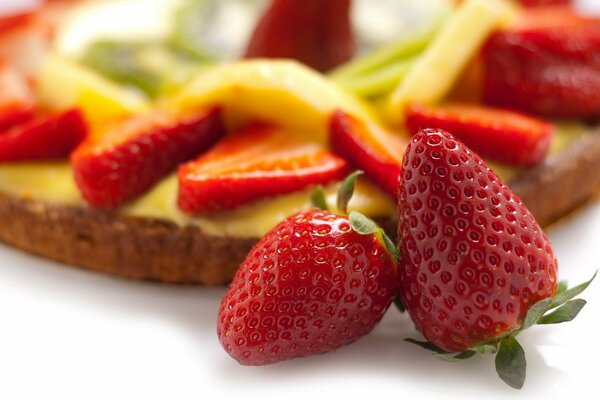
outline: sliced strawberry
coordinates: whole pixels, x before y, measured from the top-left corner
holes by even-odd
[[[521,22],[514,28],[497,32],[490,39],[484,49],[485,70],[484,79],[484,99],[487,104],[513,108],[551,117],[584,118],[594,118],[600,115],[600,54],[597,50],[600,46],[600,19],[582,16],[567,7],[548,7],[528,11]]]
[[[232,209],[262,198],[298,191],[312,185],[323,184],[342,179],[349,169],[347,163],[316,144],[303,142],[290,137],[289,133],[278,128],[266,126],[254,126],[240,130],[226,138],[209,151],[197,159],[179,168],[179,205],[182,210],[189,213],[201,213],[214,212]]]
[[[60,113],[39,118],[24,124],[15,126],[0,134],[0,162],[29,161],[51,159],[58,159],[66,157],[85,139],[87,132],[87,126],[82,113],[77,108]]]
[[[398,190],[398,179],[400,175],[402,157],[408,141],[402,138],[365,125],[360,121],[342,111],[338,110],[332,116],[330,122],[330,144],[333,150],[359,168],[363,170],[370,179],[395,198]]]
[[[323,72],[327,71],[352,58],[355,48],[354,38],[350,18],[351,0],[303,0],[301,6],[297,0],[274,0],[256,27],[246,51],[246,57],[251,58],[263,57],[270,58],[292,58]]]
[[[18,71],[7,63],[0,62],[0,130],[27,121],[33,117],[36,103],[34,95],[24,76]]]
[[[553,132],[553,125],[534,117],[511,111],[467,104],[455,103],[436,106],[413,105],[408,108],[406,120],[407,127],[412,134],[416,134],[422,129],[430,128],[435,129],[441,129],[451,132],[464,143],[482,155],[498,161],[520,165],[532,165],[540,162],[547,156]]]
[[[525,11],[518,22],[509,29],[497,32],[490,41],[507,42],[521,47],[525,50],[520,54],[524,56],[530,54],[536,56],[543,56],[550,61],[580,61],[590,65],[600,66],[600,56],[597,50],[600,43],[600,18],[580,14],[569,7],[557,6]],[[531,61],[538,62],[538,58]]]
[[[87,202],[94,207],[105,209],[115,208],[137,197],[152,187],[155,183],[182,163],[205,151],[224,135],[225,130],[221,120],[220,109],[213,109],[208,111],[186,116],[179,116],[160,112],[134,117],[111,127],[105,134],[98,139],[88,141],[74,152],[72,162],[76,182]]]

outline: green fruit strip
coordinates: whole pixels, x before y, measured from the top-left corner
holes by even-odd
[[[426,29],[412,33],[365,56],[343,65],[332,72],[330,78],[346,89],[364,97],[375,97],[385,94],[394,89],[401,80],[405,77],[413,63],[427,47],[449,15],[444,15],[432,23]]]
[[[368,74],[399,60],[405,59],[416,55],[422,52],[433,38],[438,27],[430,28],[424,31],[411,34],[397,41],[384,46],[367,55],[345,64],[333,71],[329,76],[336,81],[345,81],[350,80],[362,75]]]
[[[365,75],[351,79],[338,81],[339,84],[346,89],[362,97],[367,97],[371,98],[383,95],[394,89],[402,79],[406,76],[414,62],[414,58],[403,60],[391,63],[382,68]]]

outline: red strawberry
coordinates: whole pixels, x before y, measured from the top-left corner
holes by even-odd
[[[357,119],[339,110],[332,115],[330,122],[330,145],[333,150],[365,172],[368,177],[395,198],[397,194],[398,183],[401,167],[401,157],[406,147],[406,141],[402,138],[366,125]]]
[[[179,180],[180,184],[179,203],[181,210],[190,213],[201,213],[221,211],[235,208],[262,198],[298,191],[312,185],[323,184],[343,178],[348,168],[347,163],[316,144],[303,142],[293,138],[289,133],[279,128],[264,126],[252,126],[232,134],[199,158],[182,166],[179,170]]]
[[[416,134],[423,128],[432,128],[443,129],[454,133],[456,137],[483,156],[503,162],[520,165],[533,165],[544,160],[548,152],[554,128],[551,124],[533,117],[510,111],[474,105],[454,103],[437,106],[412,105],[408,108],[406,119],[407,127],[411,133]]]
[[[581,287],[557,295],[557,265],[552,246],[531,214],[520,200],[485,163],[480,157],[442,130],[425,129],[413,138],[406,151],[400,183],[399,208],[399,227],[400,249],[403,256],[399,264],[399,291],[402,301],[419,331],[442,352],[461,352],[455,359],[467,358],[479,351],[498,352],[496,363],[499,375],[514,388],[522,386],[525,376],[524,353],[515,338],[516,334],[536,322],[555,323],[572,319],[585,304],[583,300],[568,301],[582,291]],[[554,314],[543,315],[547,310],[562,306],[563,316]]]
[[[522,22],[515,28],[497,32],[491,37],[484,49],[485,72],[484,77],[484,99],[489,104],[516,109],[552,117],[594,118],[600,115],[600,56],[597,50],[600,45],[600,19],[581,16],[567,7],[549,7],[527,12]]]
[[[64,112],[39,118],[27,123],[13,127],[0,134],[0,162],[31,161],[35,160],[56,159],[67,157],[85,138],[87,134],[87,126],[82,113],[77,109],[72,109]]]
[[[146,115],[136,116],[112,126],[102,137],[88,141],[75,151],[72,157],[75,180],[87,202],[94,207],[106,209],[118,207],[142,194],[159,180],[172,171],[181,163],[186,161],[206,150],[225,134],[225,130],[221,120],[221,114],[219,108],[191,115],[181,116],[158,112]]]
[[[237,272],[229,289],[222,301],[218,317],[217,332],[222,345],[231,356],[243,365],[262,365],[330,351],[354,341],[370,332],[381,319],[394,298],[396,287],[396,271],[395,258],[386,247],[381,230],[363,216],[353,213],[349,217],[321,210],[311,210],[296,214],[283,221],[257,243]]]
[[[246,57],[289,58],[295,59],[322,72],[325,72],[351,59],[355,48],[350,16],[351,0],[303,0],[301,5],[295,0],[273,0],[254,31],[246,52]]]
[[[0,130],[6,129],[13,125],[25,122],[34,117],[35,105],[35,97],[24,76],[15,69],[6,63],[0,62]]]

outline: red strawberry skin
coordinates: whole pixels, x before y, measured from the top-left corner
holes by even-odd
[[[86,122],[81,111],[77,109],[72,109],[60,113],[38,118],[24,124],[15,126],[0,134],[0,162],[12,162],[46,160],[66,158],[86,138],[88,129]]]
[[[557,288],[557,262],[551,245],[529,211],[481,158],[444,131],[427,129],[414,136],[406,151],[400,183],[399,208],[399,231],[400,249],[403,255],[399,265],[399,292],[408,311],[417,328],[430,342],[447,351],[457,352],[488,342],[520,327],[529,307],[538,301],[555,295]]]
[[[295,214],[281,223],[257,243],[237,272],[229,289],[222,301],[218,317],[217,331],[220,342],[229,354],[242,365],[262,365],[330,351],[354,341],[371,331],[383,316],[395,295],[396,285],[396,273],[394,261],[374,235],[361,235],[352,230],[348,218],[317,209]]]
[[[407,145],[403,138],[392,136],[383,138],[374,134],[362,122],[340,110],[334,112],[330,120],[330,147],[337,153],[365,172],[368,177],[394,198],[397,196],[398,184],[401,168],[401,157]]]
[[[350,18],[351,0],[303,0],[301,5],[295,0],[273,0],[271,4],[255,29],[247,48],[246,57],[251,58],[263,57],[270,58],[289,58],[297,60],[321,72],[325,72],[351,59],[355,50],[355,43]]]
[[[157,112],[148,115],[136,116],[112,126],[100,139],[87,141],[75,151],[71,158],[75,180],[84,198],[91,206],[101,209],[110,209],[118,207],[142,194],[179,165],[206,150],[224,136],[225,132],[220,110],[216,108],[188,116],[178,116]]]
[[[17,124],[23,123],[33,118],[35,110],[36,103],[34,95],[25,78],[20,72],[6,63],[0,61],[0,130],[5,130],[10,127]]]
[[[318,145],[296,140],[287,132],[275,127],[258,125],[243,129],[230,135],[212,149],[195,160],[181,166],[179,170],[179,207],[187,213],[209,213],[230,210],[263,198],[299,191],[312,185],[324,184],[343,179],[348,171],[347,162]]]
[[[464,143],[484,157],[510,164],[526,166],[534,165],[544,160],[548,153],[554,129],[553,125],[537,118],[506,110],[467,104],[454,103],[437,106],[411,105],[407,110],[406,122],[408,130],[414,135],[424,128],[442,129],[452,133]]]
[[[484,49],[485,72],[484,77],[484,99],[487,104],[512,108],[540,115],[559,118],[597,118],[600,114],[600,57],[597,50],[600,46],[600,19],[580,16],[567,7],[549,7],[529,11],[521,23],[517,28],[498,32],[492,35]]]

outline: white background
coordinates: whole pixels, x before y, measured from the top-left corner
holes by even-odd
[[[505,386],[495,375],[492,358],[475,358],[461,364],[446,364],[431,357],[429,353],[401,340],[415,334],[410,319],[392,309],[374,332],[354,344],[329,354],[263,367],[241,367],[220,348],[215,331],[216,314],[224,288],[176,287],[126,281],[79,270],[38,259],[0,244],[0,399],[122,399],[279,398],[336,397],[362,398],[377,395],[401,399],[430,398],[490,399],[501,398],[556,399],[569,395],[581,398],[597,398],[600,352],[597,342],[600,323],[600,282],[593,283],[584,296],[589,302],[576,321],[568,324],[533,328],[520,337],[528,358],[528,377],[524,389],[518,392]],[[548,232],[559,257],[561,278],[576,283],[586,280],[600,265],[600,204],[593,204]]]

